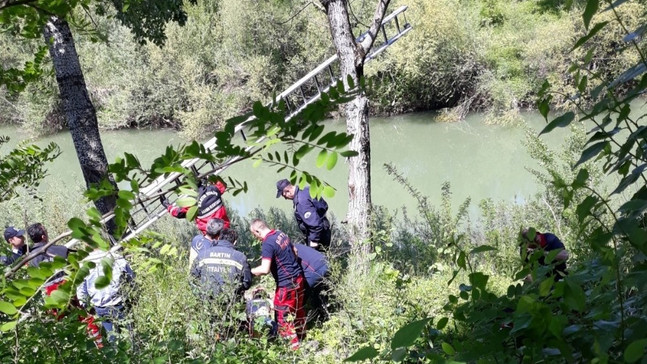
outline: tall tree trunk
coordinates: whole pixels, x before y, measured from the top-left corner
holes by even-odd
[[[358,152],[357,156],[348,158],[349,177],[348,182],[349,199],[347,220],[349,225],[354,249],[357,253],[367,253],[371,250],[367,241],[370,236],[370,222],[372,207],[371,195],[370,158],[369,102],[363,91],[354,100],[345,105],[347,132],[354,136],[350,144],[350,148]],[[389,2],[389,0],[378,0],[373,22],[367,35],[361,43],[356,42],[349,20],[348,5],[347,0],[320,0],[327,13],[332,38],[340,61],[341,73],[347,87],[347,79],[349,75],[357,85],[364,74],[364,61],[366,55],[371,48]]]
[[[86,184],[87,188],[93,184],[97,184],[107,178],[116,187],[114,180],[109,176],[107,159],[101,141],[95,109],[89,96],[72,34],[69,25],[65,20],[52,16],[44,27],[44,37],[52,59],[63,108]],[[103,215],[115,208],[115,197],[105,197],[94,202],[97,208]],[[112,223],[107,226],[111,232]]]

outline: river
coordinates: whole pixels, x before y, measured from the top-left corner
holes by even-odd
[[[390,162],[433,204],[439,204],[442,184],[447,181],[451,184],[452,200],[455,207],[470,196],[475,207],[480,199],[491,198],[497,201],[522,203],[540,189],[534,177],[523,167],[536,167],[537,163],[530,158],[524,146],[524,128],[517,126],[489,125],[484,123],[484,115],[475,112],[459,123],[438,123],[434,121],[435,113],[415,113],[395,117],[371,119],[372,171],[372,201],[393,211],[404,206],[412,210],[416,205],[414,198],[387,173],[383,165]],[[226,203],[245,217],[253,208],[275,206],[287,211],[292,207],[290,202],[275,199],[275,182],[288,174],[277,174],[275,169],[264,165],[255,169],[249,161],[231,167],[224,173],[249,184],[249,192],[236,196],[226,195]],[[176,145],[186,143],[177,132],[169,130],[123,130],[101,132],[103,144],[110,163],[125,152],[134,154],[146,165],[163,152],[167,145]],[[44,145],[52,141],[62,148],[62,155],[48,167],[49,174],[42,183],[41,190],[45,194],[63,188],[81,191],[83,186],[82,177],[70,135],[66,132],[35,140],[37,144]],[[331,212],[341,218],[347,211],[347,168],[341,159],[333,171],[315,168],[314,157],[302,164],[338,189],[335,197],[328,199]],[[27,136],[14,127],[4,126],[0,128],[0,135],[9,135],[13,140],[0,151],[6,153],[9,147]],[[558,148],[567,131],[560,130],[543,137],[551,148]],[[538,114],[526,113],[524,117],[530,127],[538,132],[546,125]],[[343,121],[328,121],[328,127],[338,131],[346,129]]]

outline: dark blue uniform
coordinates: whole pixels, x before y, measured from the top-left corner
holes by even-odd
[[[0,256],[0,264],[2,264],[6,266],[11,265],[17,261],[17,260],[28,252],[27,247],[28,246],[24,245],[17,251],[12,251],[12,252],[11,256]]]
[[[230,242],[224,240],[220,240],[213,243],[210,247],[201,249],[191,269],[191,274],[201,281],[202,286],[211,290],[212,297],[216,297],[222,292],[229,289],[236,294],[241,294],[251,286],[252,278],[251,271],[245,254],[236,250]]]
[[[315,242],[327,248],[330,244],[331,238],[330,223],[325,215],[328,209],[328,205],[324,199],[314,199],[310,196],[309,187],[305,187],[302,191],[295,185],[295,194],[293,199],[294,215],[300,229],[306,236],[307,241]]]
[[[540,245],[545,251],[560,250],[565,250],[565,246],[557,236],[551,233],[537,233],[539,236]],[[560,279],[567,274],[565,261],[555,265],[553,272],[556,281]],[[539,260],[540,265],[545,265],[544,256],[542,256]]]
[[[306,289],[306,296],[311,308],[308,312],[308,321],[315,320],[326,320],[328,316],[326,308],[328,297],[327,293],[328,289],[325,278],[328,276],[328,264],[324,255],[313,248],[307,246],[302,244],[295,244],[299,260],[302,267],[307,284]]]
[[[49,262],[53,261],[55,256],[58,256],[67,259],[69,251],[65,246],[53,245],[34,258],[29,262],[29,266],[34,267],[38,267],[41,262]],[[40,242],[32,245],[30,250],[33,252],[43,247],[47,243]]]
[[[324,255],[316,250],[303,244],[294,244],[297,251],[297,254],[304,273],[304,275],[309,287],[314,287],[321,282],[328,272],[328,265]]]

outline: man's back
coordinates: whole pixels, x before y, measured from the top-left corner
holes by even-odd
[[[215,296],[226,290],[238,294],[240,294],[251,286],[252,279],[249,265],[248,265],[246,256],[241,252],[237,251],[229,241],[219,240],[212,243],[210,247],[202,249],[193,263],[191,270],[191,274],[199,280],[205,289],[209,289],[211,294]]]
[[[303,275],[302,269],[293,250],[293,246],[288,236],[283,232],[276,230],[270,232],[265,238],[262,244],[262,250],[261,255],[264,260],[268,259],[271,260],[271,272],[277,284],[277,287],[284,287],[293,285],[296,279]]]
[[[305,278],[309,286],[313,287],[322,280],[328,271],[328,267],[326,259],[323,254],[312,248],[302,244],[294,244],[304,273]]]

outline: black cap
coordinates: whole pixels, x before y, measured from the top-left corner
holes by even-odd
[[[17,236],[23,236],[25,232],[23,231],[25,230],[19,230],[15,228],[10,226],[11,227],[7,227],[4,232],[4,237],[6,241],[10,241],[8,240],[10,239]]]
[[[288,179],[283,179],[276,182],[277,189],[277,193],[276,198],[279,198],[282,194],[284,189],[291,184]]]

